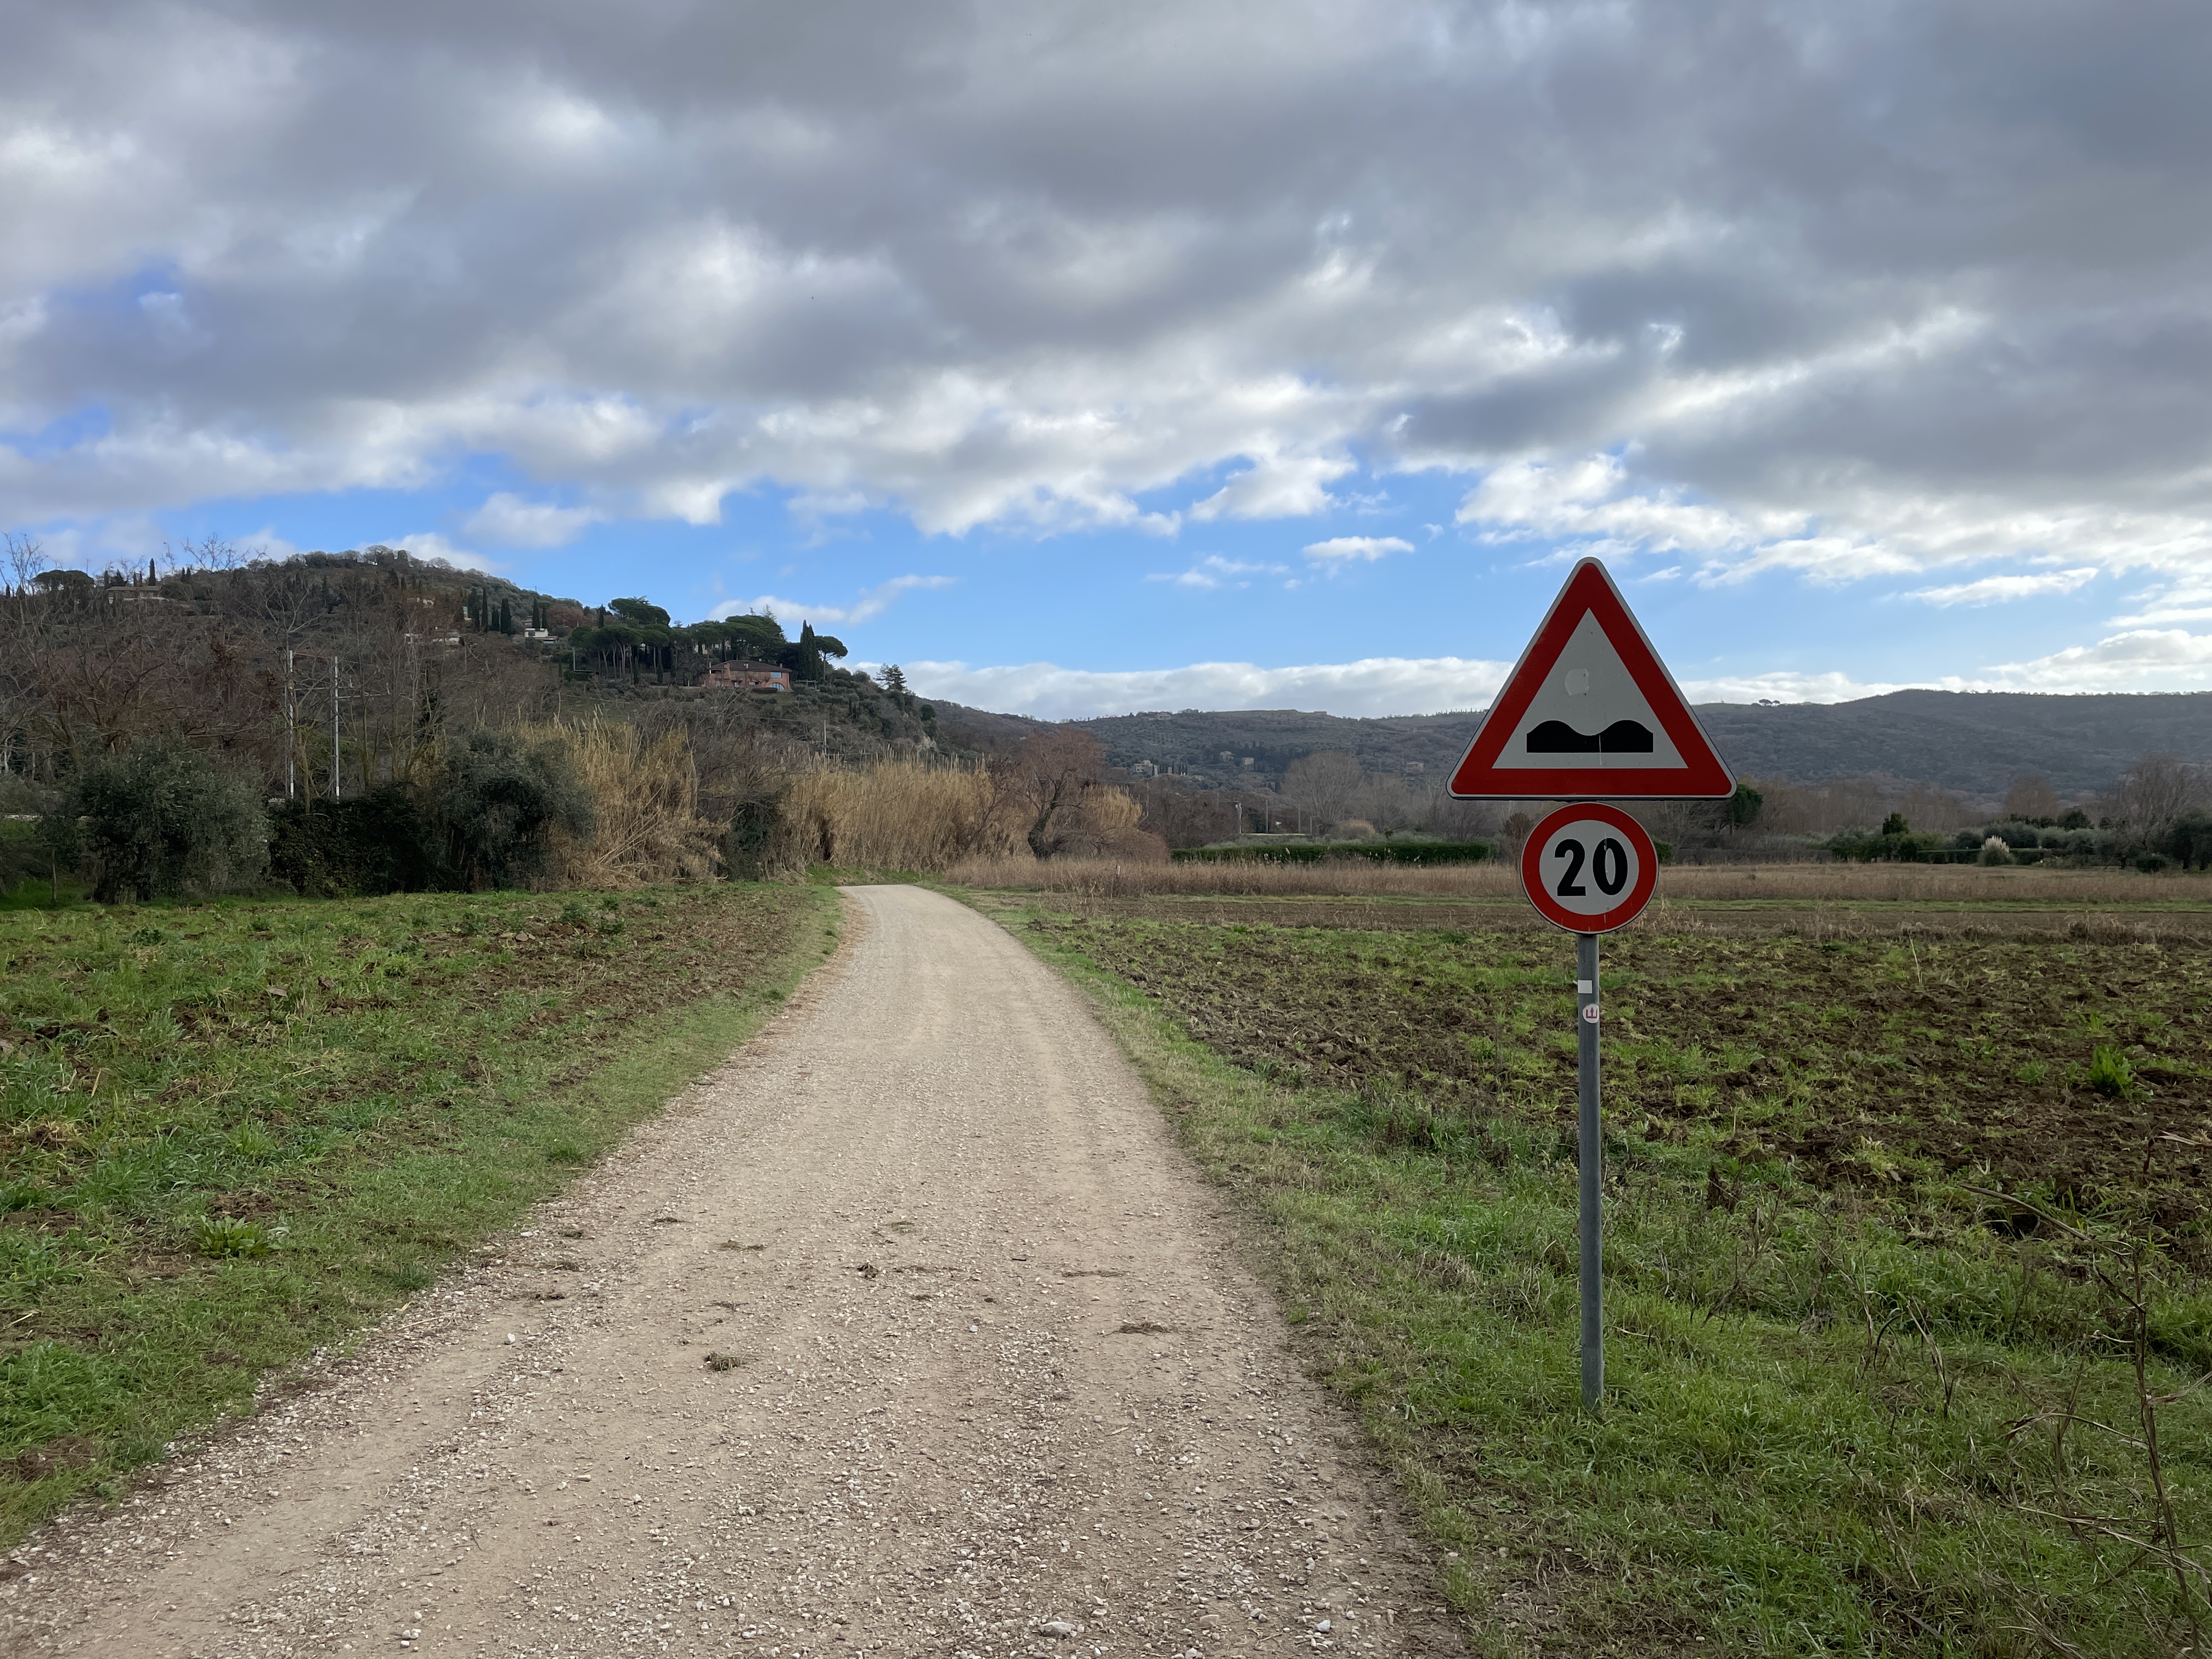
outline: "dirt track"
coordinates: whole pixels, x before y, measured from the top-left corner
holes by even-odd
[[[1439,1653],[1460,1650],[1420,1557],[1344,1414],[1299,1374],[1276,1310],[1234,1259],[1211,1195],[1186,1169],[1142,1087],[1070,989],[995,927],[942,896],[908,887],[851,890],[855,939],[770,1029],[516,1236],[422,1296],[363,1349],[107,1516],[85,1510],[16,1553],[31,1571],[0,1586],[6,1651],[189,1656],[418,1652],[434,1655]]]

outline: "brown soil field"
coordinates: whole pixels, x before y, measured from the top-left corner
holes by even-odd
[[[1689,933],[1795,934],[1811,939],[2035,934],[2151,943],[2174,938],[2212,940],[2212,905],[2105,904],[2058,908],[2033,902],[1928,904],[1901,901],[1839,902],[1793,897],[1671,898],[1662,896],[1621,936]],[[1486,896],[1221,894],[1051,895],[1050,907],[1090,920],[1151,920],[1221,926],[1538,933],[1552,931],[1515,888],[1511,894]]]
[[[2212,878],[2175,872],[2150,875],[2109,868],[1827,863],[1669,866],[1661,871],[1657,895],[1660,903],[1754,901],[1801,906],[1848,904],[2023,908],[2068,915],[2108,908],[2203,911],[2212,908]],[[947,872],[947,879],[960,887],[995,891],[1045,891],[1096,900],[1167,896],[1333,896],[1382,900],[1433,898],[1521,902],[1519,878],[1511,860],[1430,867],[1386,866],[1353,858],[1297,865],[1236,862],[1146,863],[1101,859],[1060,859],[1042,861],[1025,857],[968,860]]]
[[[2134,921],[2069,933],[1890,931],[1887,936],[1644,929],[1608,939],[1604,946],[1606,1111],[1618,1131],[1648,1139],[1683,1139],[1692,1123],[1723,1128],[1722,1182],[1778,1162],[1817,1186],[1905,1193],[1927,1182],[1963,1178],[2076,1207],[2143,1201],[2192,1255],[2202,1247],[2212,1143],[2212,945],[2164,932],[2133,933]],[[1160,919],[1156,915],[1044,916],[1030,925],[1058,932],[1179,1017],[1194,1036],[1234,1060],[1327,1086],[1407,1093],[1408,1134],[1430,1109],[1554,1121],[1571,1133],[1575,1085],[1569,941],[1545,929],[1330,928]],[[2125,1079],[2093,1085],[2090,1067],[2100,1047],[2125,1060]]]

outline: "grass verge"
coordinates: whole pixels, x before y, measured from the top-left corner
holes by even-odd
[[[88,1488],[112,1497],[129,1472],[250,1401],[263,1375],[356,1332],[434,1279],[441,1265],[564,1183],[747,1037],[836,941],[836,896],[820,887],[731,884],[608,895],[414,895],[374,900],[17,911],[0,920],[0,1547]]]
[[[1416,1080],[1331,1086],[1263,1058],[1241,1066],[1188,1034],[1188,985],[1160,1000],[1099,963],[1115,954],[1030,897],[970,896],[1089,991],[1206,1174],[1235,1197],[1267,1277],[1328,1384],[1354,1403],[1445,1559],[1445,1585],[1480,1652],[2172,1656],[2201,1649],[2212,1584],[2212,1390],[2192,1387],[2212,1364],[2212,1297],[2149,1218],[2118,1200],[2089,1212],[1971,1194],[1972,1181],[1927,1174],[1907,1202],[1878,1171],[1867,1185],[1800,1182],[1787,1162],[1733,1157],[1736,1123],[1693,1121],[1662,1138],[1607,1142],[1608,1404],[1600,1419],[1579,1410],[1575,1344],[1575,1152],[1540,1086],[1514,1103],[1429,1100]],[[1500,963],[1495,988],[1565,1032],[1571,957],[1563,941],[1555,976]],[[1216,942],[1232,961],[1261,941],[1225,927]]]

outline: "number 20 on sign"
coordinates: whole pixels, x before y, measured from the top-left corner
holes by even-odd
[[[1658,859],[1656,847],[1644,827],[1624,811],[1604,804],[1585,803],[1555,810],[1531,831],[1523,848],[1520,868],[1524,888],[1534,908],[1556,926],[1581,936],[1612,932],[1634,918],[1646,906],[1656,884]]]
[[[1732,793],[1734,780],[1599,562],[1578,562],[1485,719],[1451,780],[1450,793],[1465,799],[1714,799]],[[1647,905],[1657,881],[1657,849],[1642,824],[1615,805],[1588,800],[1551,811],[1530,831],[1520,857],[1522,884],[1531,903],[1549,922],[1577,936],[1579,1217],[1582,1397],[1587,1408],[1596,1410],[1604,1395],[1601,1298],[1599,937],[1631,921]]]

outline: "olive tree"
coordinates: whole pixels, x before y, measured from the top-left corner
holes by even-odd
[[[589,793],[576,777],[566,752],[556,744],[526,744],[510,733],[479,729],[446,756],[434,804],[445,835],[451,868],[469,888],[520,886],[544,873],[556,828],[584,841],[592,836],[595,823]]]
[[[202,895],[253,885],[267,870],[269,826],[260,790],[175,738],[141,738],[122,754],[97,754],[79,768],[54,815],[55,840],[70,850],[93,878],[94,899],[105,902],[180,895]]]

